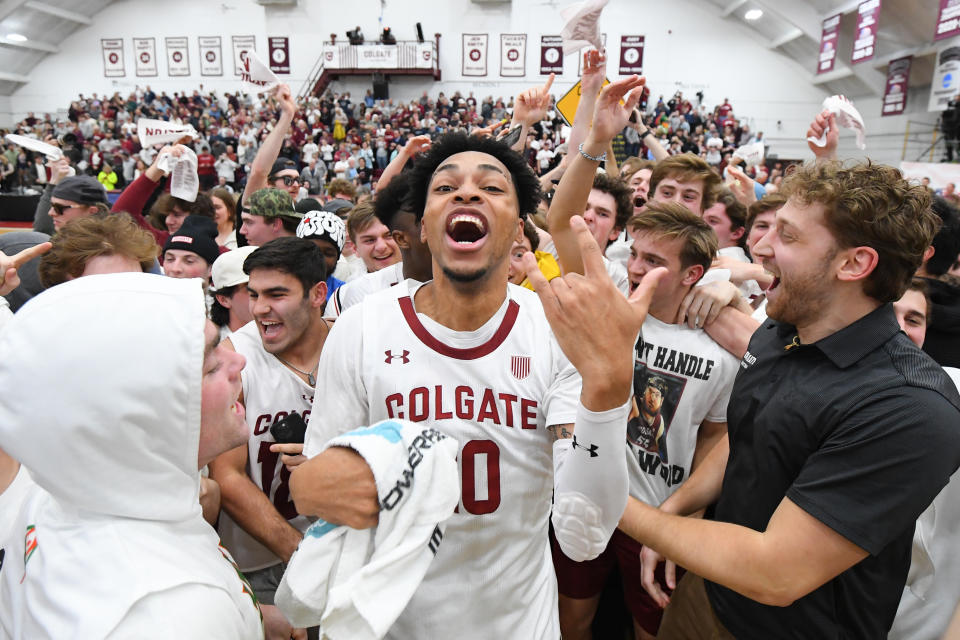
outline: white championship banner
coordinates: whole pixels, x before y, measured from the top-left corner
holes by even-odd
[[[222,76],[223,72],[221,39],[218,35],[211,37],[198,37],[201,73],[202,76]]]
[[[165,40],[168,74],[171,77],[190,75],[190,68],[188,46],[188,38],[184,37],[167,37]]]
[[[501,34],[500,39],[500,75],[503,77],[521,77],[525,76],[526,47],[527,38],[527,34]]]
[[[123,39],[101,39],[101,45],[105,77],[125,77],[125,70],[123,48]]]
[[[150,37],[146,38],[133,38],[133,46],[135,62],[135,72],[137,77],[154,77],[158,76],[158,67],[156,57],[156,51],[155,38]]]
[[[487,75],[487,54],[488,34],[462,34],[462,76],[477,76],[481,77]]]
[[[240,77],[244,72],[244,61],[248,51],[255,50],[255,36],[232,36],[232,44],[235,74]]]

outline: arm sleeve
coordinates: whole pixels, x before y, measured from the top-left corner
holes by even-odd
[[[631,404],[630,400],[622,406],[602,412],[593,412],[579,405],[572,439],[561,439],[554,444],[554,473],[555,483],[554,506],[551,518],[557,540],[565,554],[574,561],[581,562],[595,558],[605,549],[626,507],[629,481],[624,451],[628,414]]]
[[[362,377],[363,355],[362,327],[363,323],[362,307],[358,306],[347,311],[332,327],[324,345],[318,367],[316,391],[306,434],[303,454],[309,458],[321,452],[325,443],[333,437],[360,426],[369,424],[369,410],[367,394]]]
[[[945,485],[960,463],[960,412],[935,391],[913,387],[890,390],[883,398],[874,397],[850,413],[829,433],[817,451],[807,460],[787,494],[790,500],[858,546],[875,555],[913,523]]]
[[[140,226],[151,233],[159,246],[163,247],[169,234],[153,227],[143,215],[143,210],[147,202],[159,185],[148,178],[145,173],[132,183],[122,192],[113,206],[111,211],[115,213],[122,212],[128,213]]]
[[[49,215],[52,193],[55,185],[47,185],[44,189],[38,202],[33,222],[33,230],[51,235],[53,235],[55,229],[52,220]]]

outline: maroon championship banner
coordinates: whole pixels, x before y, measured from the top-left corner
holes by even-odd
[[[937,22],[935,28],[934,41],[952,37],[960,33],[960,0],[940,0],[940,4]]]
[[[643,56],[645,36],[621,36],[620,50],[619,71],[619,75],[643,74]]]
[[[854,45],[852,55],[852,63],[856,64],[873,59],[875,55],[879,16],[881,8],[881,0],[866,0],[859,5]]]
[[[822,74],[833,70],[836,57],[840,22],[842,14],[838,14],[823,21],[819,56],[817,74]]]
[[[540,75],[547,75],[554,73],[560,76],[563,72],[562,36],[541,36]]]
[[[269,55],[269,66],[272,72],[286,74],[290,74],[289,51],[289,37],[268,37]]]
[[[907,99],[909,76],[912,60],[912,55],[891,61],[888,66],[887,78],[883,101],[882,116],[900,115],[904,113]]]

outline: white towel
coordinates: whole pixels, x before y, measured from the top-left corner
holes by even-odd
[[[381,509],[378,526],[374,529],[358,530],[319,521],[309,528],[289,564],[277,591],[275,601],[288,620],[296,627],[320,626],[323,636],[332,640],[382,639],[404,609],[423,578],[442,538],[446,520],[452,513],[459,499],[460,487],[456,458],[458,446],[455,441],[423,423],[389,420],[349,432],[331,440],[325,447],[344,446],[356,450],[366,461],[374,474]]]

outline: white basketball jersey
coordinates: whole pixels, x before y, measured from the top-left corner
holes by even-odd
[[[268,447],[276,442],[269,430],[275,420],[283,418],[293,411],[299,412],[308,423],[315,390],[264,349],[255,322],[250,322],[232,334],[230,338],[235,350],[246,357],[246,365],[241,374],[246,420],[251,430],[248,446],[247,472],[252,481],[269,497],[274,507],[298,530],[305,531],[311,522],[308,518],[298,515],[289,494],[288,484],[290,473],[281,463],[281,454],[271,452]],[[225,511],[220,511],[219,530],[223,546],[229,550],[242,571],[253,571],[277,564],[281,559],[242,529]]]
[[[580,377],[559,348],[535,293],[510,284],[504,305],[482,328],[469,332],[455,332],[416,312],[412,300],[418,286],[403,282],[389,290],[370,295],[361,304],[347,310],[332,330],[321,358],[317,387],[327,391],[322,402],[316,402],[304,452],[312,457],[331,436],[389,417],[428,422],[460,443],[461,502],[448,524],[441,546],[422,584],[389,634],[389,638],[515,638],[556,640],[559,636],[556,583],[549,551],[547,533],[553,484],[552,437],[545,426],[573,423],[580,394]]]
[[[691,329],[685,324],[666,324],[649,315],[643,324],[642,335],[635,351],[634,395],[640,414],[628,422],[626,451],[631,495],[648,504],[658,506],[689,477],[699,428],[703,421],[726,422],[727,406],[739,365],[738,360],[715,342],[701,329]]]
[[[335,318],[348,308],[360,302],[369,294],[394,286],[403,280],[403,264],[400,262],[363,276],[340,286],[331,297],[325,310],[325,318]]]

